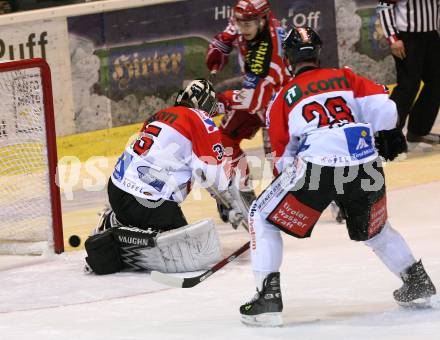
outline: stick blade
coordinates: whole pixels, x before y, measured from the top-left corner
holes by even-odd
[[[156,271],[152,271],[151,274],[151,278],[155,281],[163,284],[166,285],[178,288],[183,288],[184,278],[180,277],[172,276],[171,275]]]

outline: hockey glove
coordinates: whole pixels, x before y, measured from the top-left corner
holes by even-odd
[[[375,140],[375,144],[379,154],[383,158],[388,161],[394,160],[398,155],[408,151],[406,139],[401,129],[397,128],[391,130],[383,130],[376,133]]]
[[[230,90],[228,90],[217,94],[218,104],[218,105],[223,107],[223,113],[228,113],[232,110],[231,107],[233,104],[233,100],[232,98],[234,94],[234,91]]]
[[[243,217],[242,213],[235,209],[231,209],[233,210],[230,210],[228,216],[228,220],[231,224],[234,229],[237,229],[243,219]]]
[[[228,190],[217,193],[213,195],[217,202],[217,209],[221,218],[223,222],[230,222],[232,226],[235,230],[239,226],[243,219],[244,219],[242,211],[239,209],[238,204],[234,199],[231,194]]]
[[[208,49],[207,55],[206,58],[206,65],[210,72],[221,71],[225,65],[228,59],[228,55],[225,54],[216,47],[211,44]]]
[[[223,222],[227,223],[229,220],[229,213],[230,209],[228,209],[222,202],[218,202],[217,200],[216,205],[217,203],[217,209],[220,217]]]

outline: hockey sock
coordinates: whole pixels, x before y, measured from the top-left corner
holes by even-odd
[[[252,267],[255,274],[256,283],[258,289],[262,289],[262,282],[267,275],[272,272],[278,272],[281,265],[282,259],[283,244],[279,229],[270,224],[262,219],[257,209],[254,213],[254,216],[250,216],[251,250]]]
[[[407,243],[399,233],[391,227],[391,226],[388,220],[385,225],[385,226],[379,234],[364,242],[368,246],[373,249],[373,250],[380,259],[388,268],[393,273],[400,278],[400,273],[404,272],[404,270],[416,262],[416,261]]]

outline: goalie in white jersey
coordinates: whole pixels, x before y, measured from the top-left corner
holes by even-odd
[[[389,99],[386,88],[356,74],[349,69],[323,69],[319,67],[319,54],[322,43],[317,33],[310,28],[293,28],[283,43],[284,50],[295,77],[277,94],[267,112],[270,139],[275,155],[277,172],[280,173],[254,202],[249,213],[249,227],[251,239],[251,258],[257,286],[257,295],[249,302],[240,307],[243,323],[254,325],[278,326],[282,324],[281,314],[283,307],[281,294],[279,269],[282,261],[282,240],[280,231],[299,238],[310,237],[314,227],[324,209],[335,199],[345,211],[348,233],[352,240],[361,241],[371,248],[391,272],[402,278],[404,285],[394,292],[394,298],[401,306],[427,302],[436,291],[421,262],[416,260],[401,235],[391,227],[387,215],[384,175],[379,155],[388,160],[392,160],[400,153],[406,151],[406,141],[400,130],[396,129],[397,119],[396,104]]]
[[[191,189],[193,181],[197,178],[218,199],[226,200],[232,208],[229,215],[230,223],[238,223],[243,217],[227,192],[229,179],[223,167],[223,149],[219,130],[210,117],[217,111],[216,94],[210,82],[203,79],[197,79],[189,83],[178,95],[174,106],[159,111],[146,121],[137,139],[125,149],[118,161],[108,183],[108,195],[111,208],[104,213],[97,228],[85,244],[88,255],[87,262],[92,270],[98,274],[113,273],[126,268],[135,269],[158,270],[164,272],[179,272],[206,269],[221,258],[221,250],[214,223],[211,219],[188,225],[179,204],[184,201]]]

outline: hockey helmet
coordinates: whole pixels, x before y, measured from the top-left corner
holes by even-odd
[[[240,0],[233,9],[234,17],[237,20],[246,21],[255,20],[264,17],[269,13],[270,9],[269,2],[266,0]]]
[[[188,84],[183,90],[180,90],[177,96],[175,104],[176,105],[184,106],[205,111],[211,116],[215,114],[217,110],[217,100],[215,91],[213,86],[208,80],[202,79],[195,79]]]
[[[310,27],[294,27],[287,35],[282,44],[285,54],[291,65],[295,65],[300,62],[311,61],[318,61],[322,44],[322,42],[318,34]]]

